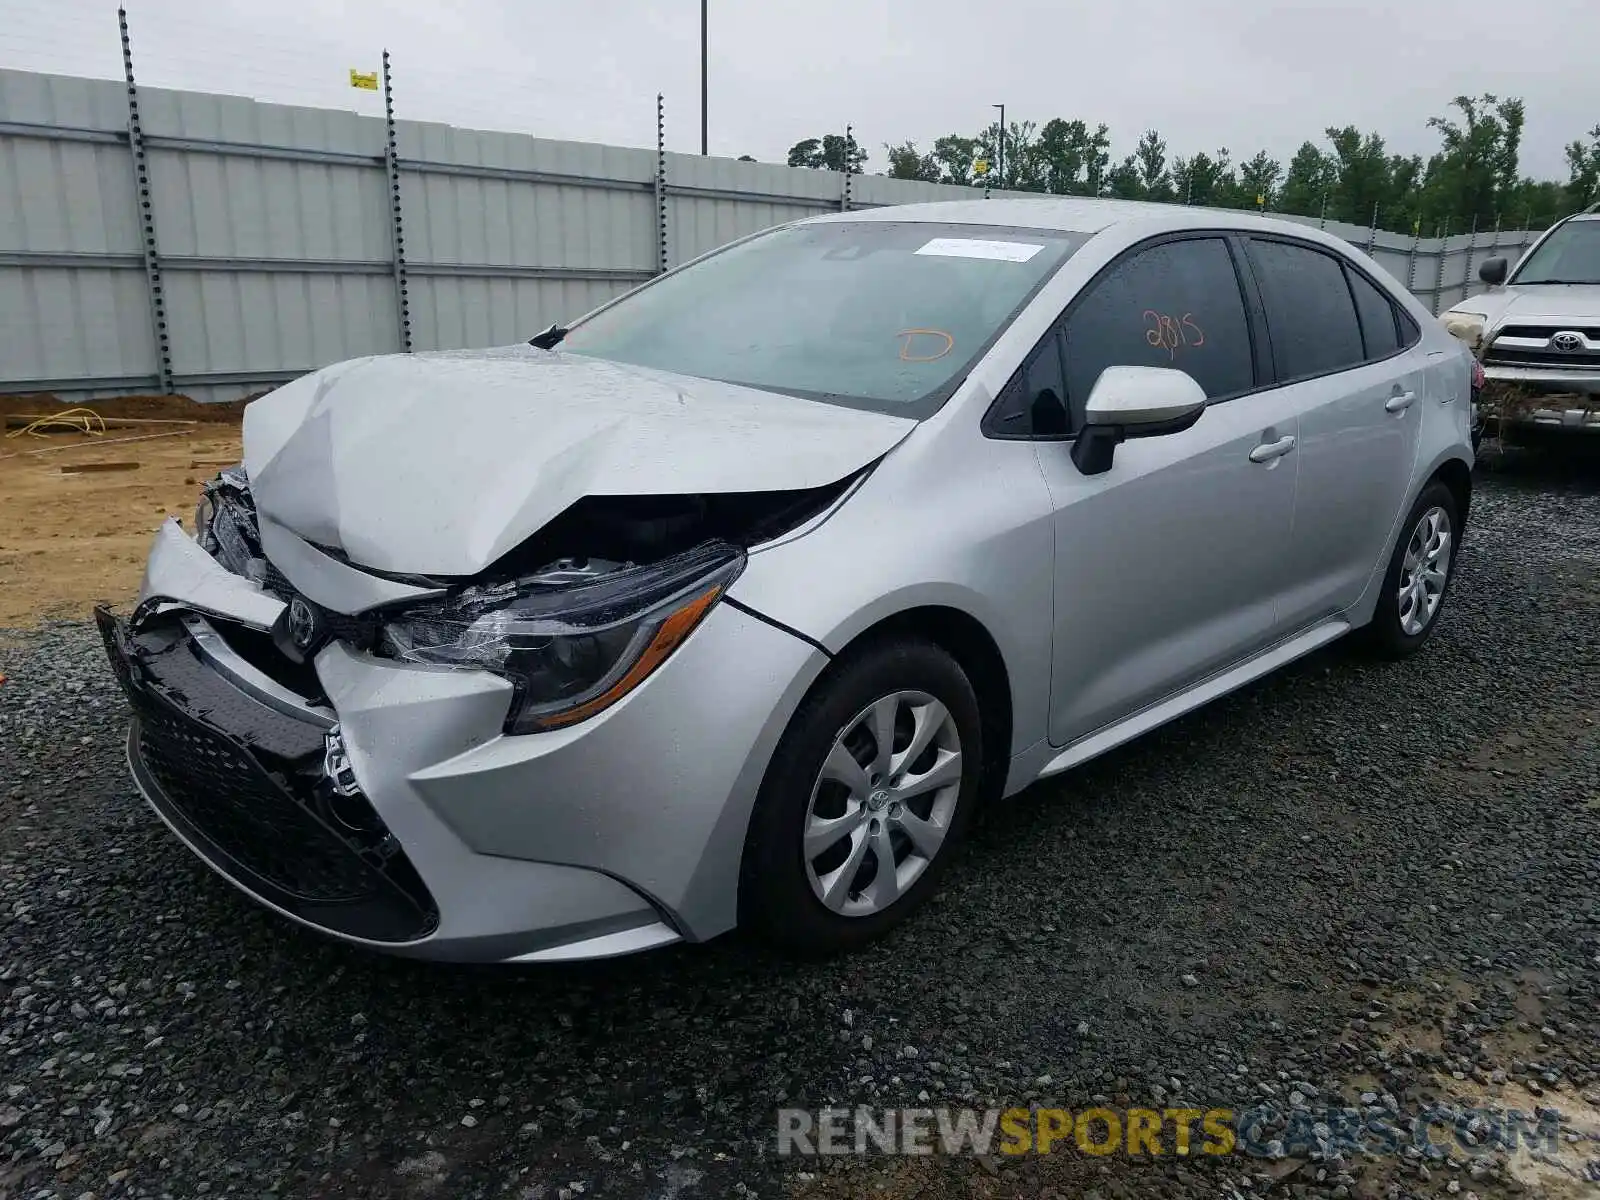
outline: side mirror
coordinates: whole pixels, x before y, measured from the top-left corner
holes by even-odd
[[[1479,268],[1478,274],[1481,281],[1491,286],[1497,286],[1503,284],[1507,278],[1509,266],[1508,259],[1504,257],[1494,257],[1484,261]]]
[[[1204,389],[1185,371],[1169,368],[1119,365],[1106,368],[1096,381],[1087,400],[1085,423],[1070,451],[1074,463],[1085,476],[1102,473],[1111,467],[1115,446],[1128,439],[1158,436],[1180,432],[1196,424],[1208,402]]]

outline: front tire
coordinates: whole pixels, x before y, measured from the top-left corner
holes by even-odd
[[[926,902],[962,839],[977,801],[984,758],[981,721],[973,687],[958,662],[941,648],[921,638],[899,637],[865,647],[836,661],[797,710],[768,767],[746,838],[740,893],[741,922],[789,952],[818,956],[853,949],[882,936]]]
[[[1410,656],[1424,645],[1437,626],[1455,569],[1461,524],[1455,495],[1441,482],[1432,482],[1421,492],[1408,514],[1386,572],[1374,617],[1367,630],[1369,645],[1382,656],[1395,660]]]

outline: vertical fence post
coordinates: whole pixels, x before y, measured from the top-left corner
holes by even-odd
[[[1407,290],[1415,294],[1416,268],[1421,239],[1420,230],[1420,218],[1414,226],[1414,240],[1408,256],[1407,278],[1406,283]]]
[[[118,10],[128,109],[128,136],[136,183],[136,200],[139,206],[142,248],[157,360],[158,383],[163,394],[173,391],[172,355],[163,286],[148,159],[143,139],[126,10]]]
[[[1478,217],[1474,214],[1469,235],[1469,242],[1466,255],[1461,286],[1462,290],[1462,300],[1465,300],[1470,289],[1470,283],[1472,276],[1472,269],[1476,245]]]
[[[409,314],[408,280],[405,258],[397,134],[392,101],[390,54],[386,48],[382,56],[383,87],[386,133],[386,147],[385,162],[390,195],[391,224],[393,247],[393,274],[396,292],[398,330],[402,353],[412,352],[411,324]]]
[[[1366,253],[1371,256],[1375,248],[1376,235],[1379,218],[1379,204],[1375,202],[1373,210],[1366,249]]]
[[[1435,265],[1435,281],[1430,291],[1432,312],[1437,316],[1442,299],[1444,270],[1446,259],[1450,222],[1447,218],[1442,224],[1436,227],[1436,239],[1437,245]]]
[[[656,208],[656,262],[658,274],[667,271],[669,262],[666,159],[664,141],[664,96],[658,92],[657,99],[656,165],[654,185]]]
[[[853,127],[847,123],[843,154],[843,160],[844,174],[840,206],[840,212],[851,212],[851,150],[853,139]]]
[[[1329,192],[1325,191],[1322,198],[1321,208],[1318,229],[1325,229],[1327,221],[1328,193]]]

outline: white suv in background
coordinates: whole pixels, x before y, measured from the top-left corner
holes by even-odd
[[[1599,203],[1556,224],[1539,239],[1508,276],[1508,259],[1499,256],[1483,262],[1478,274],[1489,290],[1462,302],[1441,316],[1447,328],[1471,348],[1481,362],[1486,383],[1502,385],[1498,417],[1504,432],[1540,428],[1600,433],[1600,207]],[[1506,404],[1504,392],[1525,396],[1521,403]]]

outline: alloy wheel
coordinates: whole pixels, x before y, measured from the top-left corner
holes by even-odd
[[[815,896],[827,909],[847,917],[863,917],[885,910],[906,894],[935,858],[951,826],[961,788],[963,772],[961,739],[954,717],[940,701],[921,691],[898,691],[874,701],[849,721],[837,735],[813,786],[804,824],[803,849],[807,877]]]
[[[1415,637],[1428,627],[1439,609],[1448,578],[1452,546],[1452,533],[1449,515],[1442,507],[1434,506],[1423,513],[1411,533],[1402,562],[1401,576],[1396,597],[1401,630],[1409,637]]]

